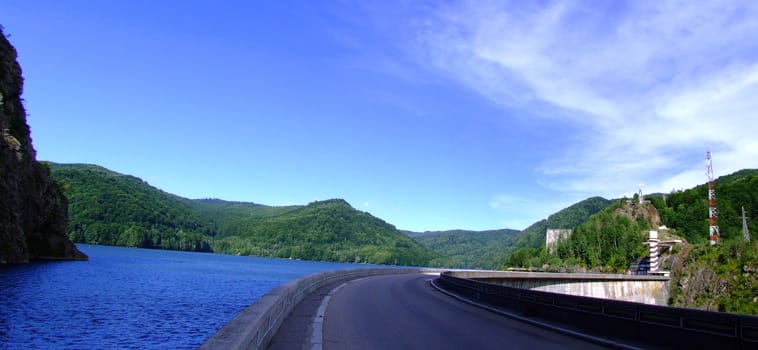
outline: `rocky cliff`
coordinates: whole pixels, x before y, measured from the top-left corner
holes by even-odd
[[[26,114],[21,98],[23,80],[20,67],[16,60],[16,51],[8,41],[0,27],[0,221],[0,263],[21,263],[42,259],[86,259],[85,255],[78,251],[66,234],[67,212],[68,202],[56,184],[50,177],[48,168],[35,160],[36,154],[32,144],[29,127],[26,122]]]
[[[734,240],[722,240],[715,246],[711,246],[707,243],[684,246],[680,253],[676,255],[672,269],[669,306],[692,308],[744,314],[758,315],[758,241],[743,242],[739,239]]]

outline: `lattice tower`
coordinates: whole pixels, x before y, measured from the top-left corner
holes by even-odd
[[[718,222],[718,212],[716,204],[716,200],[712,162],[711,151],[706,151],[706,163],[708,182],[709,219],[709,236],[711,245],[715,245],[720,237]]]

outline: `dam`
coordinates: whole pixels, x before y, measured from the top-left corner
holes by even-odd
[[[560,273],[526,272],[474,271],[456,271],[451,272],[454,276],[492,284],[517,288],[579,296],[634,302],[655,305],[667,305],[669,285],[669,276],[611,274],[585,273]]]

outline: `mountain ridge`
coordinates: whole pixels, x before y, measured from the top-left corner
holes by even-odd
[[[400,232],[395,227],[372,215],[355,209],[345,199],[331,199],[302,205],[275,207],[249,202],[235,202],[218,199],[189,199],[163,191],[134,176],[118,173],[98,165],[88,164],[59,164],[50,162],[51,173],[71,199],[71,217],[67,230],[73,240],[79,242],[151,248],[200,251],[247,255],[330,261],[417,265],[434,264],[441,256],[425,248]]]

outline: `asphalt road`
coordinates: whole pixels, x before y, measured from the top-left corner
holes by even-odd
[[[434,289],[429,282],[434,276],[418,274],[373,277],[352,281],[336,292],[331,298],[324,317],[323,344],[324,349],[484,349],[601,349],[601,346],[517,321],[459,301]]]

